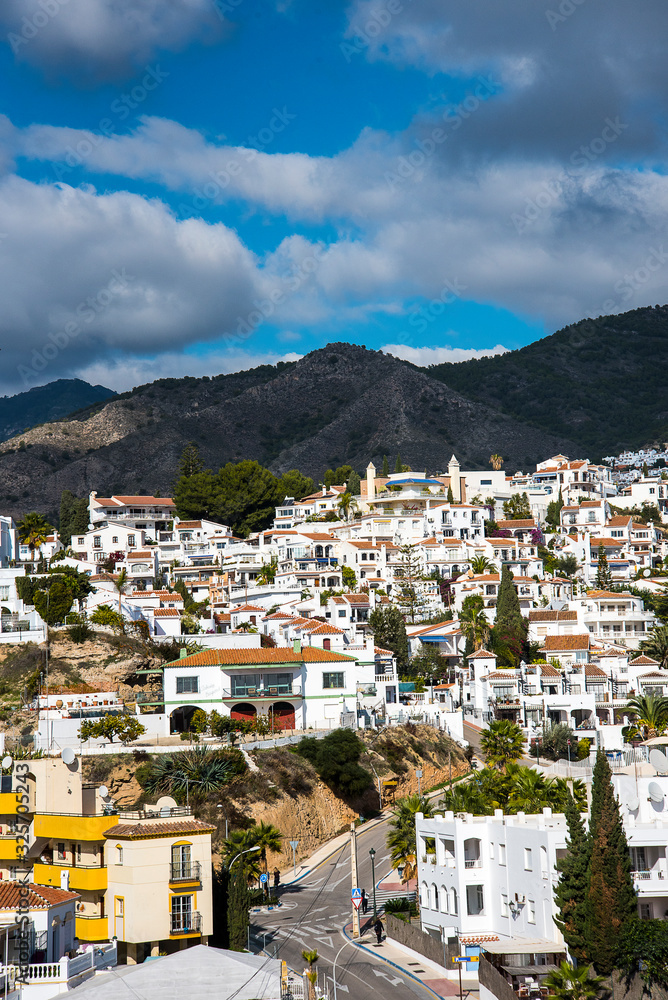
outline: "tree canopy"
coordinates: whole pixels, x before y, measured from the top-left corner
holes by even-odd
[[[403,673],[408,662],[408,643],[404,618],[399,608],[393,605],[388,605],[384,607],[379,605],[371,613],[369,617],[369,625],[373,632],[375,644],[381,648],[390,649],[396,657],[398,670]]]

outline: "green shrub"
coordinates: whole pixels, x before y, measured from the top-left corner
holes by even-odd
[[[314,767],[323,782],[339,793],[350,796],[359,796],[373,784],[372,776],[358,763],[365,746],[354,733],[347,729],[339,729],[330,733],[321,740],[310,737],[303,737],[295,748],[296,752],[307,759]]]

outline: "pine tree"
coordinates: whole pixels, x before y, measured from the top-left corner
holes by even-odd
[[[198,446],[193,442],[189,442],[183,450],[181,455],[179,467],[179,477],[189,477],[205,470],[201,460]]]
[[[451,485],[448,485],[447,498],[447,502],[450,503],[454,503],[454,497]]]
[[[230,878],[228,892],[227,923],[230,950],[244,951],[247,946],[249,919],[249,908],[248,873],[242,859],[237,863]]]
[[[389,464],[387,456],[383,454],[382,475],[383,478],[389,478]]]
[[[631,921],[637,918],[637,901],[631,873],[631,861],[628,846],[611,780],[611,771],[605,754],[599,750],[594,771],[588,841],[589,860],[585,917],[586,956],[600,975],[609,975],[616,966],[620,947],[620,939]]]
[[[369,625],[373,632],[375,644],[382,648],[390,649],[396,657],[399,672],[403,672],[408,662],[408,644],[405,623],[403,616],[397,607],[391,605],[386,608],[376,607],[369,617]]]
[[[403,467],[400,453],[397,453],[397,456],[395,464],[395,473],[400,473],[403,471]]]
[[[568,826],[567,854],[558,861],[556,866],[560,877],[554,893],[559,915],[554,918],[563,935],[571,955],[579,962],[586,961],[586,942],[585,929],[586,925],[587,879],[589,857],[587,836],[584,825],[574,800],[569,793],[565,814]]]
[[[400,548],[401,561],[400,566],[395,573],[397,591],[394,596],[395,603],[400,607],[411,623],[415,622],[427,603],[422,584],[423,576],[416,545],[405,545]]]
[[[608,565],[607,556],[603,543],[600,543],[598,549],[598,566],[596,578],[596,587],[600,590],[607,590],[613,585],[612,576]]]

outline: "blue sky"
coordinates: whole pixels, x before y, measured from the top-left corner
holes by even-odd
[[[0,11],[0,67],[6,82],[0,124],[0,191],[1,391],[9,394],[61,377],[80,376],[121,390],[161,376],[211,374],[299,356],[334,340],[348,340],[426,364],[519,347],[574,320],[666,301],[665,91],[668,73],[660,44],[664,15],[660,0],[647,0],[638,13],[624,0],[587,0],[587,4],[481,0],[202,0],[6,0]]]

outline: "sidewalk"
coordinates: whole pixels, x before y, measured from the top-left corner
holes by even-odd
[[[296,876],[292,865],[281,873],[281,888],[298,883],[329,858],[350,844],[350,831],[348,830],[319,847],[309,858],[296,863]],[[365,822],[356,827],[356,832],[358,837],[384,822],[390,817],[392,811],[384,811],[381,815]]]
[[[419,954],[393,940],[384,939],[379,946],[376,942],[372,919],[367,916],[366,922],[362,922],[362,936],[359,942],[355,941],[354,946],[369,953],[417,981],[438,998],[447,998],[459,995],[459,981],[457,976],[447,978],[442,967]],[[479,996],[479,980],[463,974],[462,979],[463,994],[476,1000]],[[352,940],[352,922],[343,927],[344,936]],[[391,981],[391,971],[388,970],[388,981]]]

